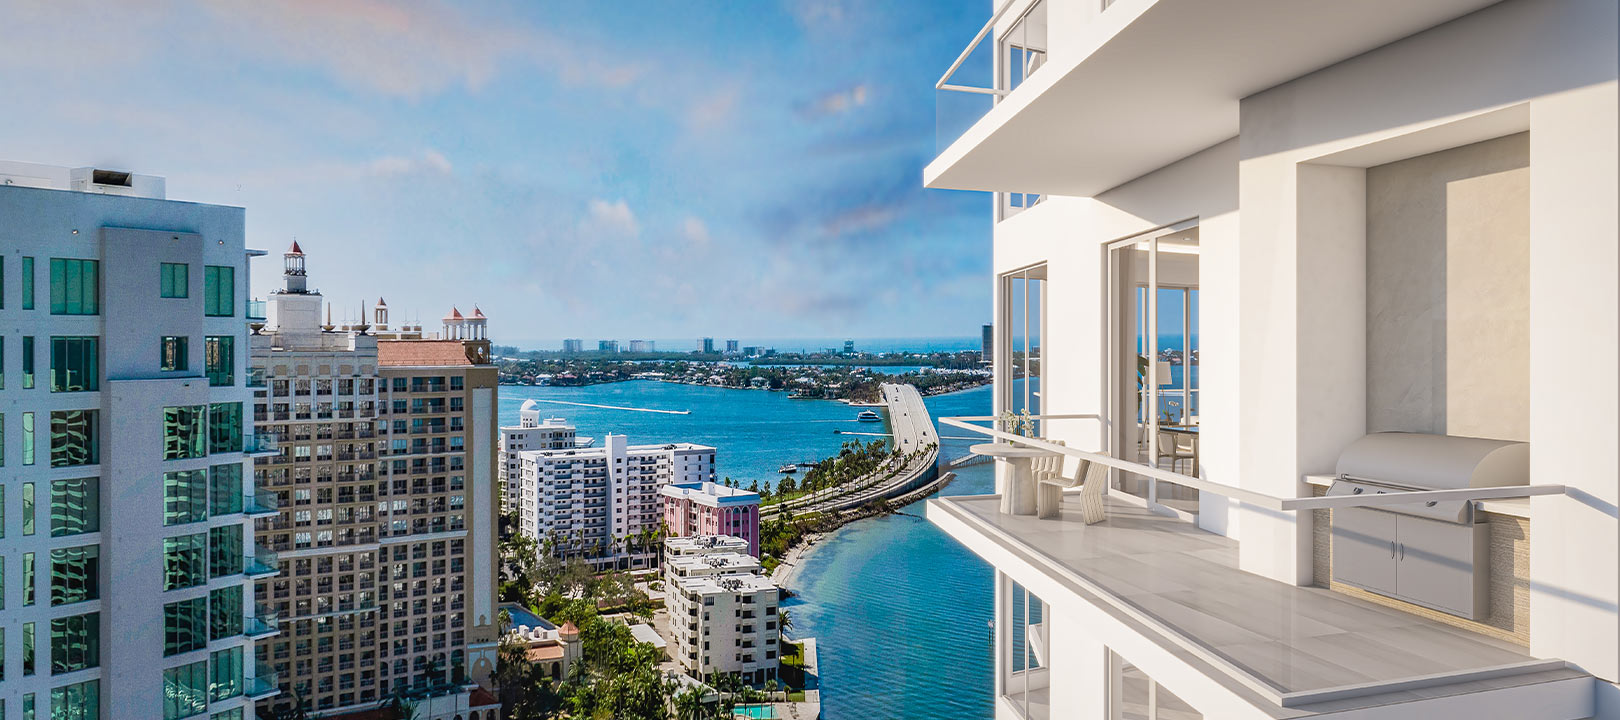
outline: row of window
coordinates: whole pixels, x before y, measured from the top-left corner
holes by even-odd
[[[99,462],[98,422],[100,414],[95,410],[50,411],[50,463],[52,467],[62,467],[92,465]],[[36,461],[36,412],[22,412],[21,417],[21,461],[24,466],[34,465]],[[0,467],[5,464],[4,444],[5,428],[5,415],[0,413]]]
[[[99,261],[91,259],[65,258],[49,258],[50,312],[54,315],[98,315],[100,311],[100,284]],[[206,265],[204,269],[204,295],[205,315],[213,317],[229,317],[234,315],[234,267]],[[189,266],[183,263],[160,263],[160,298],[189,298]],[[35,310],[35,257],[22,257],[21,301],[23,310]],[[3,307],[3,293],[0,293],[0,307]],[[0,257],[0,271],[5,258]]]
[[[55,688],[50,691],[49,704],[50,720],[100,720],[99,687],[99,680],[89,680]],[[23,720],[33,720],[36,716],[36,697],[34,693],[26,693],[21,699],[21,711]],[[5,701],[0,699],[0,719],[5,717]],[[234,720],[242,720],[239,714]]]
[[[192,470],[169,472],[163,475],[164,499],[164,525],[169,526],[204,521],[212,514],[219,515],[242,512],[242,465],[233,463],[212,466],[206,470]]]
[[[177,720],[206,712],[208,703],[221,701],[240,695],[244,689],[242,648],[238,647],[211,653],[209,659],[164,670],[163,714],[164,720]],[[218,713],[213,718],[233,717],[239,720],[241,716],[240,709],[230,713]]]
[[[242,452],[243,446],[243,416],[242,403],[216,403],[208,405],[172,406],[163,408],[164,460],[191,459],[200,458],[212,453]]]

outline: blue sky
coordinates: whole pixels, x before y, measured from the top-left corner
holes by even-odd
[[[249,244],[279,254],[294,236],[311,256],[311,280],[343,314],[379,296],[429,323],[454,305],[484,309],[496,340],[526,345],[561,337],[975,336],[989,312],[989,200],[983,195],[922,190],[919,172],[935,151],[935,81],[989,12],[983,0],[815,0],[430,3],[219,0],[10,2],[0,8],[0,41],[8,50],[0,75],[7,113],[0,113],[0,158],[64,165],[118,167],[167,177],[170,198],[245,206]],[[259,261],[252,281],[260,293],[278,281],[279,257]]]

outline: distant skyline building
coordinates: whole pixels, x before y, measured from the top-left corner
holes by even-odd
[[[562,351],[565,353],[577,354],[583,351],[583,340],[578,338],[572,338],[563,340],[563,347]]]
[[[629,352],[634,353],[643,353],[654,352],[655,345],[654,341],[637,339],[629,341]]]
[[[606,353],[618,353],[618,342],[614,340],[598,340],[598,351]]]
[[[760,524],[759,510],[761,499],[757,493],[708,481],[693,483],[674,483],[664,486],[660,491],[663,503],[664,526],[671,537],[714,535],[726,535],[741,538],[748,542],[747,552],[755,557],[759,556]]]
[[[712,354],[715,350],[715,340],[711,337],[705,337],[700,340],[701,351],[705,354]]]
[[[737,354],[739,351],[739,341],[734,339],[729,339],[725,341],[725,352],[728,354]]]
[[[538,541],[550,540],[556,555],[581,558],[596,567],[651,567],[658,549],[651,541],[664,516],[660,488],[672,483],[695,483],[714,480],[715,447],[686,443],[629,445],[625,435],[607,434],[599,447],[520,451],[519,530]]]
[[[986,324],[982,326],[981,335],[981,360],[988,362],[992,362],[994,357],[994,325],[990,324]]]
[[[847,355],[855,353],[855,345],[854,341],[850,339],[845,339],[843,346],[843,353]]]

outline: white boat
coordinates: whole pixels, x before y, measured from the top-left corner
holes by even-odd
[[[797,465],[792,463],[781,466],[779,469],[779,473],[784,474],[792,474],[797,472]]]
[[[861,422],[876,422],[881,420],[880,414],[872,410],[865,410],[857,415],[857,420]]]

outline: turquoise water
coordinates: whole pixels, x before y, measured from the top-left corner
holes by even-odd
[[[918,502],[898,514],[854,522],[822,540],[790,585],[800,595],[784,603],[793,611],[794,637],[819,637],[823,717],[829,720],[892,718],[984,719],[993,716],[991,697],[992,658],[987,631],[992,602],[991,568],[928,523]],[[834,429],[868,431],[878,426],[855,421],[858,409],[828,400],[787,400],[784,393],[691,386],[643,380],[577,388],[501,386],[501,424],[516,424],[518,408],[526,398],[690,411],[688,416],[544,404],[545,413],[575,420],[581,434],[599,437],[609,431],[628,434],[631,443],[690,441],[717,446],[717,474],[741,481],[775,482],[779,466],[789,461],[818,459],[836,451],[847,436],[833,434]],[[989,386],[925,400],[933,417],[990,414]],[[964,468],[942,494],[981,494],[993,491],[991,465]],[[964,455],[969,441],[942,440],[944,458]],[[944,427],[941,436],[962,436],[967,432]]]
[[[773,719],[778,717],[773,706],[769,705],[746,705],[734,707],[734,715],[750,718],[767,719]]]

